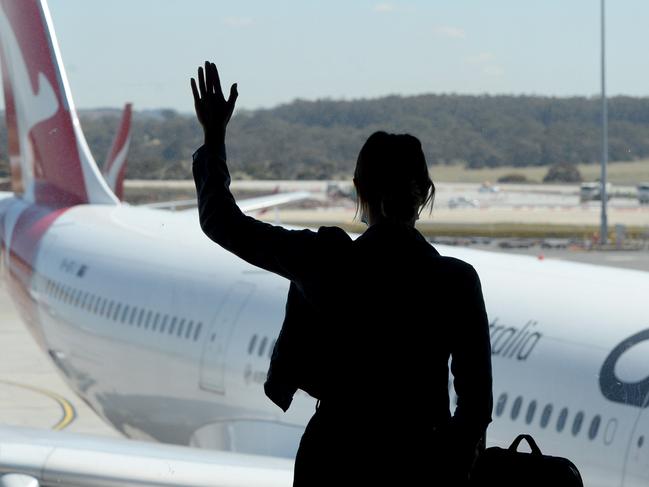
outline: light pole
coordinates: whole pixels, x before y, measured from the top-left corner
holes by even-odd
[[[601,188],[600,192],[601,200],[600,244],[604,245],[608,242],[607,200],[607,186],[608,140],[607,101],[606,95],[605,64],[605,0],[601,0],[601,99],[602,121],[602,148],[601,171]]]

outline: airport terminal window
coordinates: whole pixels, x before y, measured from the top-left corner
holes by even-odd
[[[580,432],[584,417],[584,413],[580,411],[575,416],[574,421],[573,419],[572,432],[573,436],[575,436]]]
[[[547,404],[544,408],[541,417],[540,424],[542,428],[546,428],[550,420],[552,414],[553,408],[552,404]]]
[[[516,420],[520,412],[520,411],[522,404],[522,397],[518,396],[515,400],[512,406],[511,414],[511,418],[512,420]]]
[[[248,347],[248,353],[249,355],[252,354],[257,340],[257,336],[256,334],[252,336]]]
[[[597,436],[601,422],[601,416],[599,415],[595,415],[592,420],[589,428],[588,435],[589,439],[592,440]]]
[[[534,399],[529,405],[527,410],[526,417],[525,419],[527,424],[531,424],[533,420],[537,406],[537,403]]]
[[[500,417],[502,414],[504,412],[508,397],[506,393],[502,393],[499,397],[499,398],[496,405],[496,411],[495,411],[497,416]]]
[[[268,341],[267,337],[263,337],[263,338],[260,343],[259,347],[258,354],[259,357],[263,356],[265,348],[266,348],[267,342]]]
[[[566,420],[567,420],[568,412],[567,408],[563,408],[560,412],[557,421],[556,428],[557,432],[562,432],[565,426]]]
[[[194,341],[197,341],[202,327],[202,322],[198,322],[196,329],[194,333]]]

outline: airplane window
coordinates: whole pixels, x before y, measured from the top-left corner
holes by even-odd
[[[541,417],[540,424],[542,428],[546,428],[550,420],[552,414],[553,408],[552,404],[547,404],[544,408]]]
[[[137,323],[137,327],[140,327],[142,324],[143,319],[144,315],[144,310],[145,309],[141,308],[138,315]]]
[[[109,303],[108,307],[106,311],[106,316],[109,317],[110,317],[114,303],[112,300]]]
[[[573,421],[572,430],[572,434],[575,436],[580,432],[584,417],[584,413],[580,411],[576,415]]]
[[[137,313],[137,307],[134,306],[131,311],[131,313],[129,319],[129,324],[132,325],[133,325],[135,317]]]
[[[169,330],[168,334],[173,335],[175,326],[177,320],[176,316],[172,317],[170,324]]]
[[[117,303],[112,318],[115,322],[117,320],[121,309],[121,303]]]
[[[194,333],[194,341],[197,341],[202,327],[202,322],[198,322],[196,329]]]
[[[267,337],[263,337],[261,341],[259,346],[258,355],[259,357],[263,356],[268,340]]]
[[[187,330],[185,336],[186,339],[188,339],[191,335],[192,330],[193,326],[193,322],[191,319],[188,323]]]
[[[104,316],[104,314],[108,301],[106,298],[101,298],[101,303],[100,316]]]
[[[162,323],[161,322],[160,332],[163,333],[165,332],[165,330],[167,323],[168,319],[168,315],[164,315]]]
[[[588,435],[589,439],[592,440],[597,436],[601,421],[601,416],[599,415],[595,415],[592,420],[589,428]]]
[[[88,292],[84,292],[83,299],[81,304],[81,308],[84,309],[86,309],[86,306],[89,294]]]
[[[568,412],[567,408],[563,408],[559,414],[557,421],[557,425],[556,426],[557,432],[562,432],[565,426],[565,425],[567,418]]]
[[[520,412],[520,411],[522,404],[522,397],[518,396],[515,400],[512,407],[511,414],[511,418],[512,420],[516,420]]]
[[[248,353],[249,355],[252,354],[257,340],[257,334],[253,335],[250,341],[248,349]]]
[[[123,310],[121,318],[121,322],[125,322],[129,311],[130,306],[129,305],[125,305]]]
[[[502,393],[499,397],[499,398],[496,405],[496,411],[495,411],[497,416],[500,417],[504,411],[507,401],[508,397],[506,393]]]
[[[153,311],[149,310],[147,312],[145,321],[144,326],[145,329],[148,329],[150,322],[152,314],[152,312]]]
[[[179,337],[183,336],[182,335],[185,322],[185,318],[181,319],[178,326],[177,335]]]
[[[156,312],[152,326],[152,330],[155,331],[157,327],[158,321],[159,323],[160,313],[158,312]]]
[[[638,448],[642,448],[642,447],[644,443],[644,435],[642,435],[638,437],[637,444]]]
[[[93,294],[91,294],[90,297],[87,309],[89,311],[87,312],[95,313],[96,300],[96,296]]]
[[[78,307],[79,302],[83,291],[79,290],[75,293],[74,307]]]
[[[527,424],[531,424],[533,420],[537,406],[537,403],[534,399],[529,405],[527,410],[526,417],[525,419]]]

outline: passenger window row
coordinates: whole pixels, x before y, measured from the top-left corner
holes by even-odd
[[[135,326],[163,334],[174,335],[179,338],[190,339],[198,342],[203,326],[202,322],[183,318],[108,299],[89,292],[80,290],[45,277],[44,285],[45,293],[52,298],[66,304],[113,321]]]
[[[261,358],[266,353],[268,358],[270,359],[272,355],[272,352],[275,346],[276,340],[271,340],[267,337],[260,337],[255,333],[251,338],[249,342],[248,349],[248,355],[256,355]]]
[[[533,400],[528,403],[526,408],[524,408],[522,396],[517,396],[512,402],[509,414],[510,419],[515,421],[522,413],[526,424],[530,425],[534,422],[538,408],[537,400]],[[540,410],[539,423],[541,428],[546,429],[550,424],[554,416],[554,406],[548,403]],[[554,423],[554,427],[559,434],[564,431],[569,422],[569,412],[568,408],[564,407],[559,410]],[[573,436],[577,436],[581,431],[584,425],[585,413],[579,410],[572,419],[569,429]],[[601,415],[597,414],[592,417],[587,432],[589,440],[594,440],[599,433],[602,420]],[[504,415],[508,402],[508,393],[501,393],[497,401],[495,407],[495,413],[496,417],[500,417]]]

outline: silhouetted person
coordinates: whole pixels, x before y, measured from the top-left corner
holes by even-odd
[[[207,62],[192,85],[197,115],[205,131],[205,144],[195,152],[193,165],[201,227],[212,240],[252,264],[290,279],[285,321],[275,347],[265,388],[266,394],[285,411],[299,387],[320,400],[301,440],[295,463],[295,486],[340,485],[460,485],[466,478],[491,417],[492,403],[491,355],[488,324],[479,278],[472,266],[457,259],[441,256],[413,226],[422,208],[433,199],[434,191],[420,142],[413,136],[372,133],[359,154],[354,176],[361,218],[370,227],[354,241],[339,227],[322,227],[318,230],[289,230],[261,222],[241,213],[229,190],[230,179],[225,158],[225,131],[237,97],[236,83],[225,101],[215,65]],[[454,415],[449,414],[449,357],[458,401]]]

